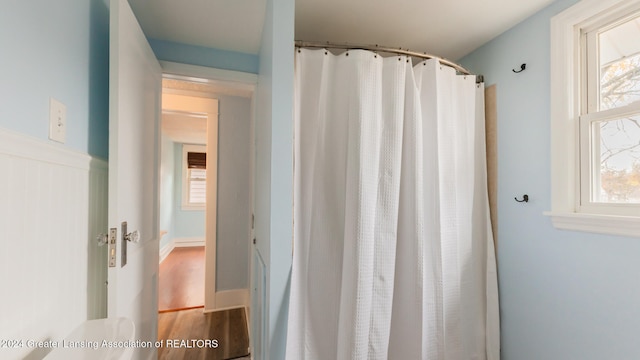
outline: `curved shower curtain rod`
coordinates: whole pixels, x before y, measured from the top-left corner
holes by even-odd
[[[339,49],[354,50],[352,49],[367,50],[377,52],[391,53],[426,59],[437,59],[442,64],[453,68],[460,73],[466,75],[472,75],[471,72],[462,66],[451,61],[434,55],[397,48],[393,48],[375,45],[345,44],[326,42],[317,42],[297,40],[294,42],[296,47],[311,48],[328,48]],[[482,82],[483,80],[481,75],[477,75],[477,82]]]

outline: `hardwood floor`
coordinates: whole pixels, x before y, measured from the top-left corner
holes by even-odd
[[[210,360],[243,359],[250,360],[249,349],[249,337],[246,321],[246,314],[243,308],[208,313],[204,313],[202,307],[204,303],[204,247],[185,247],[174,249],[160,265],[159,274],[159,296],[158,339],[164,343],[158,350],[158,358],[170,360],[195,359]]]
[[[180,247],[174,249],[160,265],[159,269],[158,308],[160,312],[197,307],[202,307],[204,304],[204,271],[205,261],[204,254],[205,252],[204,247]]]
[[[203,313],[203,309],[195,309],[161,313],[159,319],[158,340],[163,342],[163,346],[158,349],[158,359],[176,360],[181,359],[223,360],[230,359],[250,359],[249,350],[249,336],[247,326],[245,308],[241,308],[208,313]]]

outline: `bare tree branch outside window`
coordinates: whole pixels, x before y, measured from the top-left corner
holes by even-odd
[[[600,185],[602,191],[600,201],[622,203],[640,203],[640,114],[598,123],[600,136]],[[600,89],[600,110],[605,110],[627,105],[640,100],[640,54],[636,54],[603,66],[601,70]]]

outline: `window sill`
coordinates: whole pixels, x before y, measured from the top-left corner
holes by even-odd
[[[181,208],[181,210],[186,211],[202,211],[206,210],[206,206],[204,205],[182,205]]]
[[[545,212],[544,215],[549,216],[555,228],[561,229],[612,235],[616,235],[632,237],[640,237],[640,217],[604,215],[576,213]]]

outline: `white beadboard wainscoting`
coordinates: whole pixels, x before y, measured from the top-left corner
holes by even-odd
[[[0,128],[0,259],[0,284],[2,288],[0,299],[0,339],[24,341],[23,346],[12,349],[0,348],[0,359],[42,358],[51,349],[41,348],[29,348],[27,341],[60,341],[82,322],[88,319],[104,317],[106,313],[106,248],[97,248],[96,235],[106,231],[107,177],[107,163],[48,141],[36,139]]]

